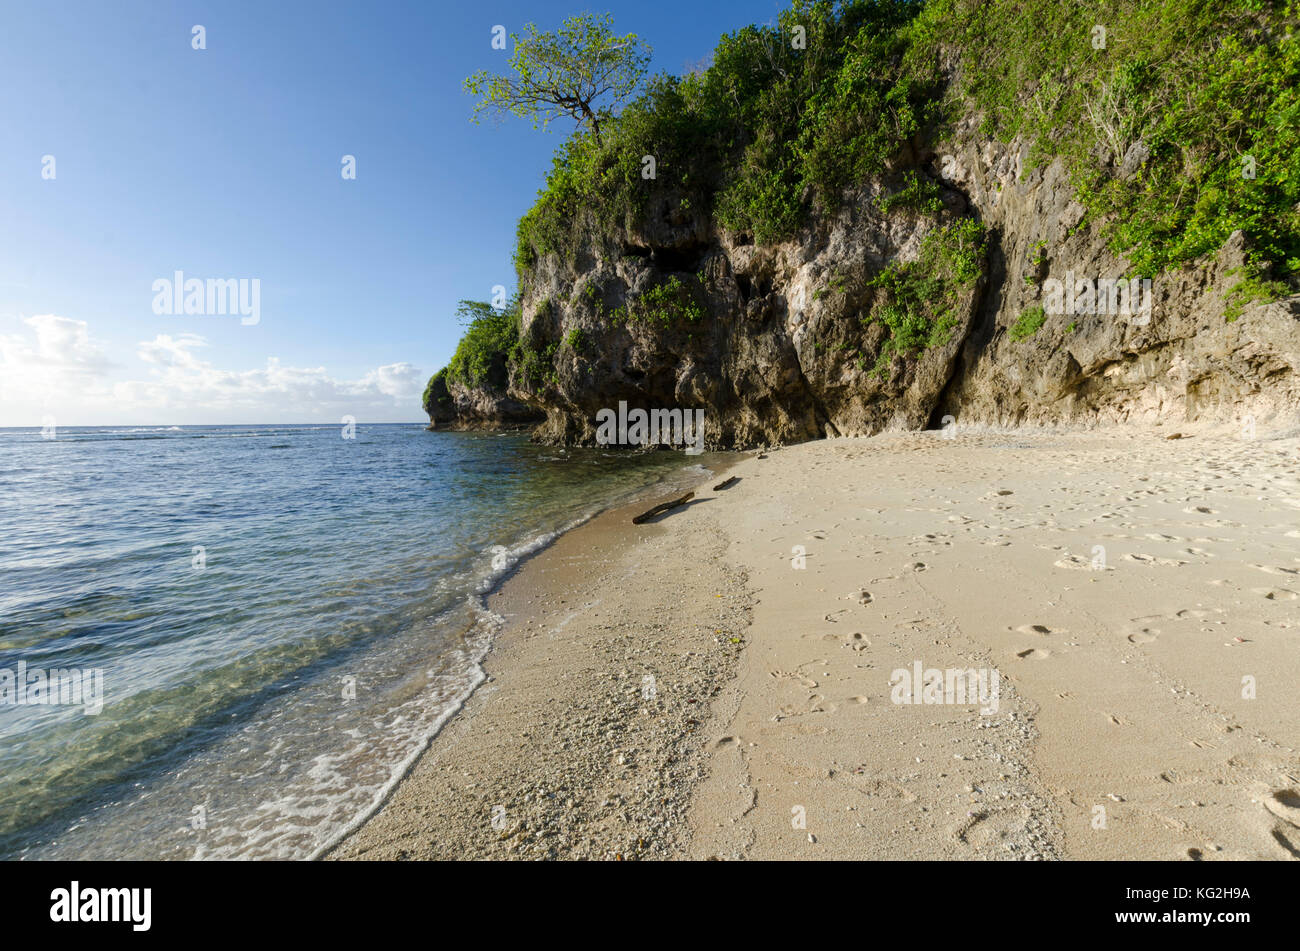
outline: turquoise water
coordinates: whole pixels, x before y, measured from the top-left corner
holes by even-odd
[[[60,429],[52,440],[33,430],[0,430],[0,671],[102,671],[103,707],[96,715],[84,704],[0,704],[0,856],[40,858],[297,858],[316,855],[369,812],[483,677],[478,665],[500,621],[486,610],[484,596],[523,558],[601,509],[644,493],[693,483],[717,457],[540,448],[519,435],[427,433],[418,425],[358,426],[354,440],[341,438],[341,426],[165,427]]]

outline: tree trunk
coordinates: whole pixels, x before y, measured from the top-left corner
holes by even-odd
[[[598,145],[603,145],[600,132],[600,125],[597,117],[586,102],[580,103],[584,117],[589,120]]]

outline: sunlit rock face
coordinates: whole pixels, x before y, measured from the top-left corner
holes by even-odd
[[[482,388],[451,386],[430,413],[433,426],[463,428],[532,424],[539,442],[596,445],[598,412],[615,407],[704,409],[706,448],[751,448],[817,438],[956,424],[1016,425],[1295,418],[1300,402],[1300,297],[1229,311],[1229,291],[1246,252],[1239,234],[1194,266],[1161,275],[1134,275],[1125,260],[1110,253],[1098,222],[1089,222],[1059,161],[1028,171],[1024,143],[1001,144],[980,136],[973,119],[933,151],[915,150],[880,179],[848,195],[835,215],[816,215],[793,240],[762,247],[716,228],[709,215],[689,210],[671,189],[653,195],[641,220],[602,228],[586,217],[574,221],[575,252],[541,255],[522,276],[521,342],[532,361],[502,360]],[[916,264],[931,234],[968,221],[980,223],[985,237],[975,275],[945,297],[942,332],[901,353],[892,347],[881,273]],[[942,207],[920,212],[885,201],[906,171],[939,184]],[[1116,294],[1120,281],[1137,294]]]

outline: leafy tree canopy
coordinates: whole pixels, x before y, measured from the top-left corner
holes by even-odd
[[[535,127],[546,128],[553,119],[568,116],[576,121],[580,130],[587,124],[598,142],[601,136],[601,122],[634,93],[647,69],[651,50],[633,34],[617,37],[612,30],[612,15],[584,14],[567,19],[555,32],[539,32],[533,24],[526,25],[523,36],[511,34],[514,50],[509,62],[512,74],[494,74],[482,69],[464,80],[464,89],[481,100],[475,106],[475,118],[485,112],[531,119]]]
[[[456,313],[466,330],[446,370],[448,379],[475,386],[491,381],[494,368],[499,376],[503,374],[507,355],[518,338],[518,302],[516,298],[506,310],[498,311],[486,302],[461,300]],[[504,379],[495,382],[504,386]]]

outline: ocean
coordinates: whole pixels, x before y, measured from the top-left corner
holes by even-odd
[[[694,484],[719,456],[544,448],[517,434],[426,432],[419,424],[357,425],[353,439],[330,425],[60,428],[50,440],[34,429],[0,429],[0,785],[0,858],[311,858],[330,847],[374,809],[483,678],[480,663],[502,621],[486,608],[486,596],[524,559],[601,510],[634,498]],[[36,702],[53,693],[59,704]]]

